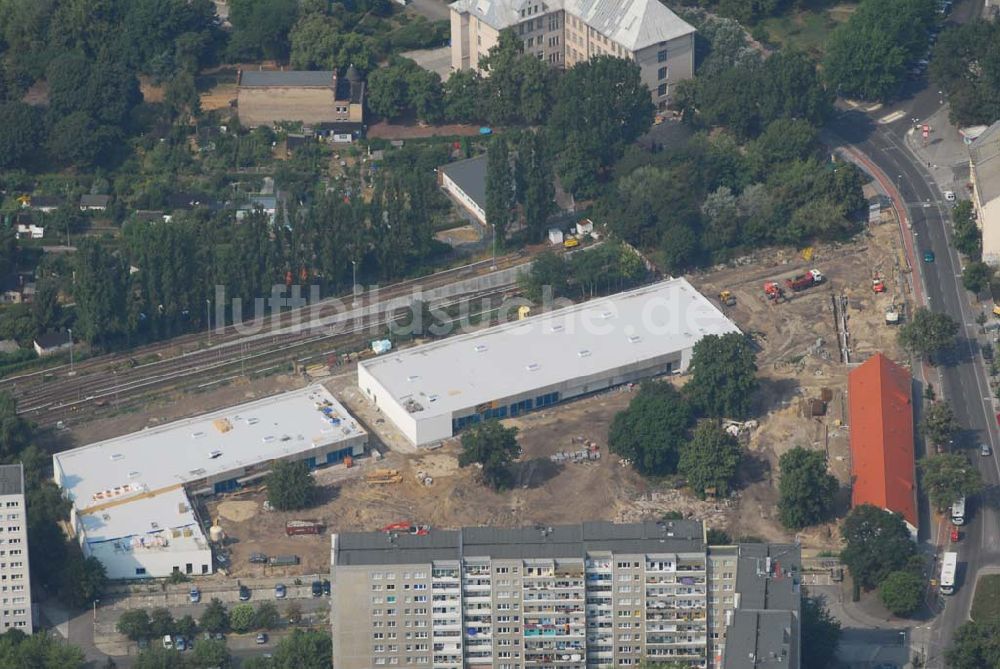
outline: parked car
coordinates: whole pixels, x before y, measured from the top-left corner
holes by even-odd
[[[256,644],[261,645],[268,643],[268,635],[262,632],[257,634],[256,639]]]
[[[989,444],[983,443],[980,448],[980,452],[981,456],[991,456],[991,448]]]
[[[944,196],[947,202],[953,202],[956,200],[956,196],[954,192],[949,190],[948,190],[944,192]]]
[[[248,601],[251,597],[251,590],[247,586],[241,585],[239,591],[239,601]]]
[[[175,642],[175,648],[179,651],[183,651],[187,650],[187,643],[183,637],[177,636]]]
[[[926,250],[923,255],[924,262],[929,263],[933,263],[935,260],[935,253],[931,250]]]
[[[257,552],[252,553],[248,561],[253,564],[266,564],[268,561],[268,556],[265,554]]]
[[[278,583],[275,587],[275,595],[276,599],[284,599],[287,593],[285,584]]]
[[[164,635],[162,641],[162,645],[164,649],[171,649],[174,645],[172,637],[169,635]]]
[[[196,586],[190,590],[189,599],[191,603],[199,603],[201,596],[200,590]]]
[[[322,582],[318,580],[312,582],[311,588],[312,596],[315,597],[320,597],[323,593],[323,589]]]
[[[322,582],[323,593],[326,597],[331,595],[331,584],[329,580],[325,579]]]

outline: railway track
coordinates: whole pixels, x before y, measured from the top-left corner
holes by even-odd
[[[59,426],[119,410],[123,396],[127,405],[135,405],[151,395],[182,391],[196,391],[243,376],[252,376],[287,368],[293,360],[336,352],[359,350],[371,339],[384,333],[386,326],[405,313],[411,302],[410,290],[419,285],[429,306],[444,310],[508,294],[514,285],[516,273],[498,269],[496,273],[465,275],[469,280],[487,276],[490,286],[480,290],[462,290],[464,280],[449,269],[444,282],[438,274],[433,282],[411,281],[389,287],[380,292],[377,301],[362,299],[356,307],[346,312],[315,316],[304,329],[279,328],[278,332],[247,335],[228,328],[236,333],[219,342],[216,337],[211,347],[198,349],[131,366],[121,364],[124,356],[107,356],[76,367],[72,376],[67,366],[10,379],[4,384],[18,399],[19,412],[42,426]],[[483,264],[478,263],[461,269],[467,270]],[[177,350],[176,342],[165,350]],[[149,356],[151,352],[145,350],[137,355]],[[512,263],[507,270],[520,264]]]

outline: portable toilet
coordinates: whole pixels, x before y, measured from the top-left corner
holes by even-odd
[[[564,240],[564,236],[562,231],[558,228],[550,228],[548,232],[548,238],[550,243],[554,245],[562,244]]]

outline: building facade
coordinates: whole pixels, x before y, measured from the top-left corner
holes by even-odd
[[[618,525],[607,523],[513,529],[473,528],[429,532],[426,536],[375,532],[333,535],[331,556],[333,663],[338,669],[368,669],[379,666],[502,669],[557,667],[571,669],[638,666],[647,662],[677,662],[694,667],[723,667],[715,646],[723,648],[728,626],[739,606],[736,577],[742,547],[728,547],[718,561],[730,560],[732,578],[719,580],[735,589],[713,622],[714,608],[709,606],[710,552],[706,549],[700,521],[668,521]],[[734,662],[724,666],[751,669],[758,665]]]
[[[33,631],[29,560],[29,553],[23,468],[22,464],[0,465],[0,633],[14,628],[30,635]]]
[[[483,154],[475,157],[450,163],[438,169],[440,187],[447,193],[480,224],[485,226],[487,222],[485,209],[486,201],[487,155]]]
[[[991,125],[974,139],[969,146],[970,158],[970,180],[972,184],[972,199],[978,225],[982,233],[982,260],[994,267],[1000,266],[1000,120]]]
[[[335,71],[239,71],[237,75],[238,94],[237,105],[240,122],[247,127],[272,126],[282,122],[298,122],[314,130],[348,134],[360,132],[363,126],[365,84],[356,68],[350,66],[342,77]]]
[[[452,70],[479,69],[479,62],[498,41],[501,30],[511,29],[521,38],[526,53],[534,55],[554,67],[569,67],[598,55],[608,55],[631,60],[639,66],[642,80],[651,91],[653,100],[659,109],[665,108],[670,99],[673,85],[694,75],[694,29],[657,0],[469,0],[459,0],[451,5],[451,42]]]

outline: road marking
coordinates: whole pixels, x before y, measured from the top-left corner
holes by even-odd
[[[877,121],[881,124],[888,124],[900,119],[905,116],[905,111],[899,110],[883,117]]]

